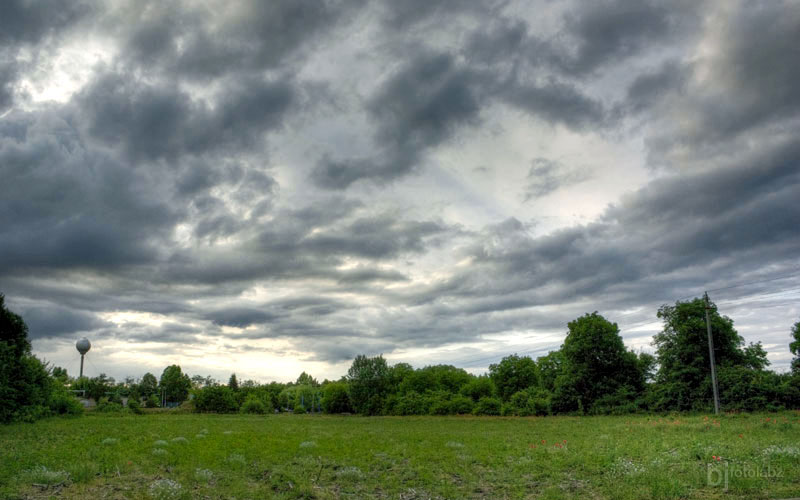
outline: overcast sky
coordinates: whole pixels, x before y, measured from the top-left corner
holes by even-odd
[[[563,343],[567,322],[595,309],[619,325],[628,347],[651,352],[658,306],[707,291],[747,341],[762,341],[776,370],[789,366],[789,331],[800,312],[800,1],[604,1],[328,0],[155,2],[8,1],[0,2],[0,292],[29,325],[35,353],[76,375],[80,361],[73,342],[86,335],[92,342],[85,373],[137,377],[176,362],[191,374],[287,381],[305,370],[320,378],[339,378],[356,354],[383,355],[392,362],[455,364],[478,374],[508,353],[542,355]]]

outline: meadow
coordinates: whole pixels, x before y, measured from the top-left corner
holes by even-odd
[[[19,423],[0,427],[0,498],[368,498],[419,499],[442,498],[521,498],[785,498],[800,495],[800,412],[761,414],[577,417],[369,417],[313,415],[217,415],[156,412],[143,415],[90,413],[81,418],[50,418],[31,424]]]

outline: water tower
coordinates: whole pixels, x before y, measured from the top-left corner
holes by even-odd
[[[85,354],[90,350],[91,344],[88,339],[84,337],[76,342],[76,348],[81,355],[80,376],[82,379],[83,374],[84,358]]]

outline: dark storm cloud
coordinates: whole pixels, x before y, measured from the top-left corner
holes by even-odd
[[[95,268],[113,267],[127,263],[140,263],[154,258],[157,252],[153,241],[167,236],[165,232],[178,217],[180,210],[167,204],[164,189],[143,176],[137,176],[130,167],[104,152],[87,148],[76,125],[76,115],[70,111],[45,110],[37,113],[13,113],[6,116],[0,129],[0,166],[5,182],[0,185],[0,268],[6,272],[32,266],[61,267],[85,266]]]
[[[206,315],[207,319],[220,326],[230,326],[244,328],[256,324],[263,324],[275,319],[274,315],[262,310],[254,308],[236,307],[212,312]]]
[[[28,327],[30,338],[35,339],[65,337],[68,338],[81,336],[97,329],[108,326],[107,322],[88,312],[78,311],[52,304],[39,306],[24,307],[18,312],[23,316]]]
[[[13,43],[37,43],[42,39],[72,25],[91,11],[90,4],[80,1],[65,3],[56,0],[31,2],[24,0],[7,0],[0,5],[0,43],[4,44]]]
[[[340,22],[347,21],[360,1],[287,0],[264,2],[254,0],[232,4],[220,1],[202,5],[190,3],[134,2],[114,12],[124,24],[134,28],[124,34],[124,56],[146,71],[160,70],[177,76],[203,80],[229,77],[233,74],[257,73],[262,70],[276,67],[305,46],[315,41],[319,35],[333,28]]]
[[[183,154],[201,155],[221,149],[247,147],[273,127],[280,126],[283,116],[293,99],[293,88],[286,82],[271,82],[253,78],[233,84],[216,102],[213,110],[172,86],[159,86],[148,84],[129,74],[101,74],[78,96],[77,105],[86,115],[85,120],[92,136],[111,146],[122,144],[129,161],[134,162],[164,159],[173,162]]]
[[[375,139],[381,152],[370,158],[360,158],[339,160],[327,156],[322,159],[312,174],[312,180],[321,187],[331,189],[342,189],[361,179],[388,181],[404,176],[416,168],[422,152],[447,140],[458,126],[476,122],[478,117],[480,93],[478,76],[457,64],[453,56],[441,53],[420,55],[409,62],[384,83],[367,104],[367,111],[378,127]]]
[[[630,56],[666,37],[679,19],[672,13],[680,7],[680,2],[676,2],[671,5],[655,1],[608,0],[587,4],[579,3],[576,8],[565,16],[564,34],[574,42],[552,47],[550,57],[556,65],[571,73],[583,73],[590,72],[611,61]]]

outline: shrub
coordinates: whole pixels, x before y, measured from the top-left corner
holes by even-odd
[[[194,400],[196,412],[233,413],[239,410],[232,390],[226,386],[214,385],[216,386],[208,386],[200,390],[196,391]]]
[[[50,410],[57,415],[82,415],[84,411],[84,408],[80,401],[65,389],[60,382],[54,381],[54,388],[51,394],[48,405]]]
[[[130,398],[127,403],[127,406],[130,411],[135,414],[142,414],[143,412],[141,405],[136,399],[132,398]]]
[[[325,413],[349,413],[353,411],[348,392],[348,387],[346,383],[342,382],[332,382],[322,387],[322,408]]]
[[[159,408],[160,406],[160,402],[158,398],[155,394],[151,394],[146,400],[145,405],[146,408]]]
[[[242,405],[240,409],[240,413],[251,414],[263,414],[267,413],[267,409],[265,404],[255,396],[251,395],[247,399]]]
[[[484,397],[490,397],[494,395],[495,389],[494,382],[488,377],[483,376],[473,379],[461,388],[460,393],[465,396],[471,398],[475,403]]]
[[[519,416],[548,415],[551,411],[551,396],[548,390],[537,388],[530,388],[516,393],[512,395],[507,404],[503,405],[502,414],[507,415]]]
[[[104,400],[96,406],[96,411],[105,413],[122,412],[123,408],[121,404]]]
[[[461,395],[454,395],[449,402],[449,414],[461,415],[468,414],[472,413],[474,407],[474,403],[472,399],[468,397]]]
[[[498,398],[488,397],[482,397],[475,406],[473,410],[473,415],[500,415],[501,411],[502,403]]]

